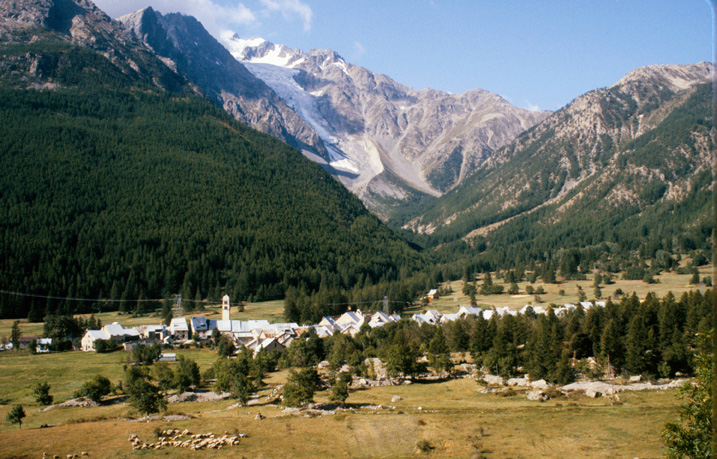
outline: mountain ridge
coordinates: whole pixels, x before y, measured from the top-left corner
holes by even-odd
[[[336,52],[329,50],[294,50],[259,39],[241,39],[235,36],[224,37],[224,43],[234,56],[285,99],[293,101],[294,107],[320,135],[329,149],[329,156],[324,159],[335,169],[346,172],[338,178],[363,199],[373,210],[385,216],[392,212],[388,200],[394,199],[400,202],[412,193],[438,196],[462,181],[475,166],[522,131],[547,116],[547,112],[536,113],[514,107],[497,95],[479,89],[456,95],[430,89],[417,91],[393,81],[388,77],[348,63]]]
[[[692,206],[697,227],[709,219],[702,204],[710,189],[703,174],[710,172],[712,143],[709,133],[712,68],[710,62],[683,66],[654,66],[634,70],[610,87],[591,91],[577,98],[497,152],[485,167],[454,190],[435,201],[423,214],[404,223],[404,228],[428,234],[440,241],[506,240],[509,231],[523,232],[528,222],[541,228],[564,227],[566,219],[573,222],[592,222],[596,228],[603,226],[601,221],[614,221],[616,227],[622,224],[617,216],[641,225],[639,215],[651,216],[668,212],[683,213]],[[670,222],[672,233],[684,223]]]
[[[254,76],[240,63],[233,58],[224,47],[219,44],[194,17],[173,13],[163,15],[149,7],[116,19],[152,50],[171,68],[199,86],[215,104],[221,107],[236,119],[254,128],[272,135],[297,148],[320,152],[325,150],[321,140],[306,123],[284,104],[270,88]]]

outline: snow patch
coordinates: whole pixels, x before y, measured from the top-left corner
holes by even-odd
[[[344,62],[336,62],[332,64],[335,65],[341,69],[347,76],[350,76],[347,67]]]
[[[256,38],[242,39],[237,34],[230,31],[221,32],[220,39],[221,41],[230,52],[236,59],[241,60],[245,49],[258,47],[266,41],[262,38]]]

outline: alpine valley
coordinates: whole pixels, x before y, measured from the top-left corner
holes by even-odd
[[[659,258],[710,253],[712,229],[712,63],[638,68],[611,87],[590,91],[554,113],[516,108],[495,94],[479,89],[460,94],[414,89],[350,63],[331,50],[304,51],[258,39],[227,35],[219,42],[193,17],[146,9],[112,20],[88,0],[4,0],[0,5],[0,131],[0,254],[0,288],[57,297],[158,298],[177,293],[203,300],[229,291],[238,299],[281,299],[290,288],[308,295],[321,291],[339,295],[331,304],[374,287],[371,298],[388,294],[411,301],[432,285],[480,271],[528,266],[537,272],[565,265],[562,275],[586,274],[599,259],[616,272]],[[0,316],[27,316],[29,309],[45,310],[46,302],[2,296]],[[335,311],[315,303],[307,320]]]

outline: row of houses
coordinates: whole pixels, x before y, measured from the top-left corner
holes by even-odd
[[[222,301],[222,320],[212,319],[202,316],[173,318],[169,325],[147,325],[130,328],[125,328],[118,323],[107,324],[99,330],[88,330],[82,338],[81,347],[82,351],[95,351],[97,340],[112,340],[128,349],[137,344],[161,343],[170,345],[208,340],[216,333],[229,337],[237,348],[244,346],[256,352],[262,349],[280,351],[289,346],[293,339],[312,329],[320,338],[329,337],[336,333],[356,335],[365,324],[373,328],[400,321],[401,317],[397,314],[389,315],[382,311],[367,315],[359,309],[355,311],[349,310],[336,319],[328,316],[323,318],[318,325],[299,326],[295,323],[277,323],[271,324],[266,320],[231,320],[230,299],[225,295]],[[483,309],[479,307],[461,306],[456,313],[443,314],[434,309],[412,315],[412,319],[420,324],[442,324],[471,316],[479,316],[488,321],[494,316],[525,314],[531,309],[536,314],[547,314],[548,310],[544,306],[528,304],[519,310],[510,309],[506,307]],[[594,307],[604,307],[606,303],[598,301],[564,305],[553,310],[559,316],[579,307],[586,311]]]
[[[483,319],[490,320],[494,315],[501,317],[508,315],[526,314],[531,309],[536,314],[544,315],[549,312],[544,306],[528,304],[519,310],[516,310],[505,307],[487,309],[483,309],[479,307],[461,306],[457,313],[442,314],[436,310],[429,310],[423,313],[413,314],[412,319],[420,324],[424,323],[433,324],[442,324],[471,316],[482,316]],[[605,307],[605,302],[599,301],[594,302],[582,302],[577,305],[573,304],[566,304],[552,310],[557,316],[561,316],[572,310],[580,307],[586,312],[594,307]]]
[[[331,336],[335,333],[345,333],[354,336],[365,323],[372,328],[401,320],[397,314],[390,315],[380,312],[370,315],[359,311],[348,311],[338,318],[324,317],[318,325],[299,326],[295,323],[277,323],[271,324],[266,320],[231,320],[229,296],[224,296],[222,303],[222,320],[212,319],[202,316],[173,318],[169,325],[147,325],[130,328],[125,328],[117,322],[103,326],[101,330],[87,330],[81,341],[81,350],[86,351],[95,351],[98,340],[112,340],[128,349],[138,344],[160,343],[169,345],[205,341],[211,338],[217,332],[231,339],[237,348],[244,346],[256,352],[262,349],[280,351],[289,346],[292,340],[311,329],[321,338]]]

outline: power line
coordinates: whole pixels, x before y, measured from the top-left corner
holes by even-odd
[[[140,302],[150,302],[173,301],[171,298],[149,299],[119,299],[97,298],[85,298],[63,297],[58,296],[34,294],[0,289],[1,294],[43,299],[51,299],[69,301],[96,302],[105,302],[114,303],[129,302],[133,303]],[[329,306],[345,306],[380,303],[386,301],[383,299],[377,299],[377,300],[358,302],[336,303],[328,303]],[[205,301],[182,298],[182,302],[200,303]],[[401,304],[413,304],[409,301],[395,301],[389,300],[388,303]],[[221,304],[220,303],[210,303],[210,305],[215,304]]]
[[[26,297],[45,299],[51,299],[71,301],[100,302],[155,302],[168,300],[164,298],[160,299],[113,299],[83,298],[63,297],[48,295],[44,295],[32,294],[20,292],[4,290],[0,290],[0,293],[17,296]],[[193,299],[188,301],[194,301]]]

